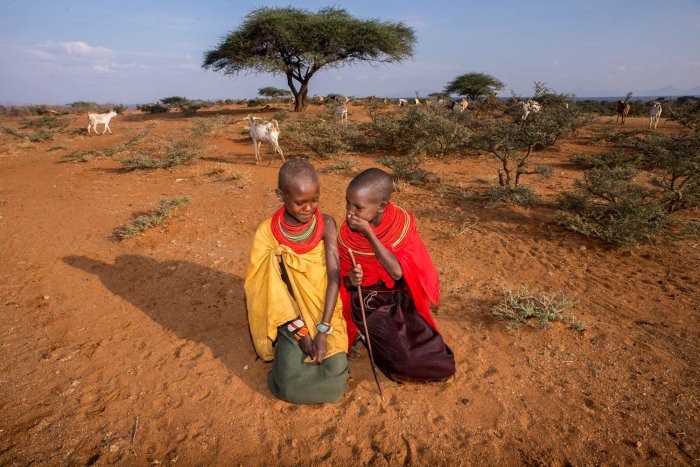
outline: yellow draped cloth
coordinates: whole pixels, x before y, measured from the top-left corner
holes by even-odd
[[[290,247],[280,244],[274,236],[270,226],[270,219],[261,223],[255,233],[245,280],[245,290],[250,330],[257,355],[264,361],[272,361],[274,354],[273,344],[277,337],[277,327],[301,316],[308,328],[312,338],[317,334],[316,326],[322,319],[327,283],[327,274],[324,242],[320,241],[312,250],[304,254],[297,254]],[[334,330],[327,338],[327,358],[337,353],[346,352],[348,348],[348,340],[346,324],[342,314],[342,304],[339,299],[336,304],[331,322]],[[282,278],[280,261],[284,261],[285,267],[293,293],[293,297]]]

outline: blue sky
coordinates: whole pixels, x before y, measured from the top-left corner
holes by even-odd
[[[532,95],[533,81],[542,81],[555,90],[585,96],[619,96],[631,90],[638,96],[670,86],[682,91],[700,87],[700,0],[604,0],[376,1],[271,1],[173,0],[169,1],[127,0],[100,2],[44,0],[0,0],[0,104],[63,104],[81,100],[129,104],[154,102],[161,98],[176,95],[196,99],[252,98],[263,86],[287,87],[283,76],[243,74],[233,78],[201,67],[204,52],[215,47],[226,33],[238,26],[248,11],[259,6],[292,6],[312,10],[331,5],[347,9],[353,16],[404,22],[415,29],[418,42],[413,60],[389,66],[350,66],[319,73],[311,82],[310,95],[334,92],[352,96],[412,96],[416,90],[423,96],[442,89],[455,76],[469,72],[486,72],[506,83],[504,94]]]

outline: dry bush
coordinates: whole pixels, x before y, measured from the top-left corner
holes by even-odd
[[[108,147],[85,150],[73,150],[63,158],[73,162],[87,162],[105,159],[111,159],[120,154],[126,152],[132,153],[135,146],[145,141],[156,125],[151,123],[141,130],[130,136],[126,136],[120,144]],[[81,133],[84,131],[81,129]]]
[[[306,114],[297,114],[285,121],[281,134],[285,141],[291,144],[292,148],[288,150],[290,154],[296,154],[304,156],[325,159],[348,152],[351,148],[353,142],[357,137],[357,126],[350,124],[340,124],[335,116],[329,119]]]
[[[324,170],[324,172],[336,172],[347,171],[352,169],[357,166],[357,161],[351,158],[339,158],[332,161]]]
[[[466,123],[462,120],[470,118],[465,114],[456,114],[441,108],[416,106],[403,113],[375,113],[372,122],[366,125],[364,147],[369,150],[393,150],[409,154],[442,155],[453,154],[463,149],[468,141],[469,133]]]
[[[493,307],[492,314],[496,319],[509,321],[506,330],[514,330],[523,323],[534,327],[533,321],[538,323],[541,329],[548,329],[554,321],[561,321],[572,329],[585,330],[585,324],[576,320],[575,316],[564,313],[577,305],[577,300],[568,298],[562,291],[551,296],[542,292],[531,291],[523,285],[519,290],[515,291],[505,286],[503,290],[504,297],[502,303]]]
[[[133,237],[153,227],[161,224],[165,222],[167,218],[171,217],[177,209],[186,206],[192,199],[186,196],[182,196],[171,199],[162,199],[155,210],[135,218],[127,225],[115,229],[114,234],[119,240],[125,240]]]
[[[388,156],[380,158],[379,162],[384,165],[392,169],[392,176],[395,182],[402,181],[414,185],[423,185],[432,179],[432,173],[422,168],[422,160],[414,155],[395,157]]]

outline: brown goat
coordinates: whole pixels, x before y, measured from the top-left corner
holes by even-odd
[[[629,101],[625,100],[626,101],[620,100],[617,103],[617,115],[616,122],[618,122],[621,116],[621,124],[624,124],[626,116],[628,115],[631,107]]]

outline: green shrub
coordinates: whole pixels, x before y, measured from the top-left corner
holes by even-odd
[[[149,103],[151,104],[136,105],[137,109],[145,113],[151,114],[162,113],[166,113],[170,111],[170,107],[157,103]]]
[[[341,159],[336,159],[328,165],[325,169],[326,172],[346,171],[351,169],[357,165],[357,163],[355,160],[348,158],[339,158]]]
[[[522,205],[536,206],[539,205],[539,198],[533,189],[526,185],[520,185],[516,187],[501,186],[495,187],[486,192],[486,196],[493,205],[505,202],[506,203],[512,203]]]
[[[691,131],[679,136],[654,136],[642,139],[634,139],[628,145],[634,150],[642,154],[644,166],[652,172],[652,184],[661,190],[661,203],[669,214],[670,213],[700,205],[700,132]]]
[[[469,117],[462,114],[454,114],[444,109],[436,107],[414,106],[404,113],[398,114],[393,113],[383,114],[377,113],[366,129],[367,133],[368,149],[381,150],[397,150],[402,152],[414,154],[439,155],[451,154],[459,151],[464,147],[469,137],[469,133],[465,125],[457,119]]]
[[[23,128],[42,129],[56,131],[60,131],[66,128],[70,123],[67,119],[58,117],[58,116],[51,114],[46,114],[36,119],[23,119],[19,122],[22,129]]]
[[[688,97],[682,100],[680,98],[674,103],[667,105],[669,119],[677,122],[694,132],[700,132],[700,98],[694,97]]]
[[[180,108],[184,105],[190,102],[188,98],[177,96],[172,96],[170,97],[163,98],[159,100],[160,104],[161,104],[170,108]]]
[[[248,107],[264,106],[269,104],[269,102],[265,99],[255,98],[257,99],[249,99],[245,102]]]
[[[350,141],[354,139],[356,132],[356,127],[350,124],[344,125],[339,124],[334,120],[323,119],[309,114],[298,114],[286,121],[283,132],[286,141],[294,147],[292,148],[302,155],[326,159],[349,151],[351,147]]]
[[[380,158],[379,162],[393,170],[392,176],[395,181],[403,181],[415,185],[422,185],[429,181],[432,174],[421,167],[422,161],[414,155],[410,155],[399,157],[384,157]]]
[[[186,115],[193,115],[197,113],[201,109],[209,107],[210,105],[208,102],[200,100],[185,100],[179,104],[180,110]]]
[[[635,166],[641,159],[639,156],[623,152],[614,152],[612,153],[584,154],[576,153],[571,154],[570,156],[573,161],[587,169],[597,167],[606,166],[604,167],[631,166]]]
[[[57,132],[56,130],[48,129],[43,128],[33,132],[29,132],[25,133],[11,127],[3,125],[0,125],[0,129],[6,133],[21,139],[36,143],[50,140],[54,138]]]
[[[532,154],[536,145],[542,142],[542,133],[541,128],[535,125],[523,125],[503,120],[495,121],[485,121],[479,124],[479,133],[471,139],[470,144],[472,148],[487,152],[490,156],[500,163],[500,167],[497,169],[499,185],[503,187],[518,187],[522,175],[538,174],[547,176],[551,176],[551,170],[536,164],[533,169],[529,169]]]
[[[633,181],[637,172],[631,167],[608,167],[602,166],[585,171],[584,181],[576,181],[577,193],[563,192],[558,203],[560,210],[557,215],[557,223],[566,228],[584,235],[596,237],[619,246],[634,245],[643,239],[660,232],[667,224],[668,219],[663,209],[653,197],[651,191]]]
[[[581,322],[576,320],[575,315],[564,313],[577,305],[577,300],[568,298],[563,292],[553,295],[549,295],[542,292],[531,291],[523,285],[517,292],[505,286],[503,291],[504,297],[503,302],[492,308],[492,314],[496,319],[509,321],[506,330],[513,330],[523,323],[534,327],[533,321],[538,323],[541,329],[548,329],[553,321],[561,321],[569,327],[578,330],[585,330],[585,325]]]

